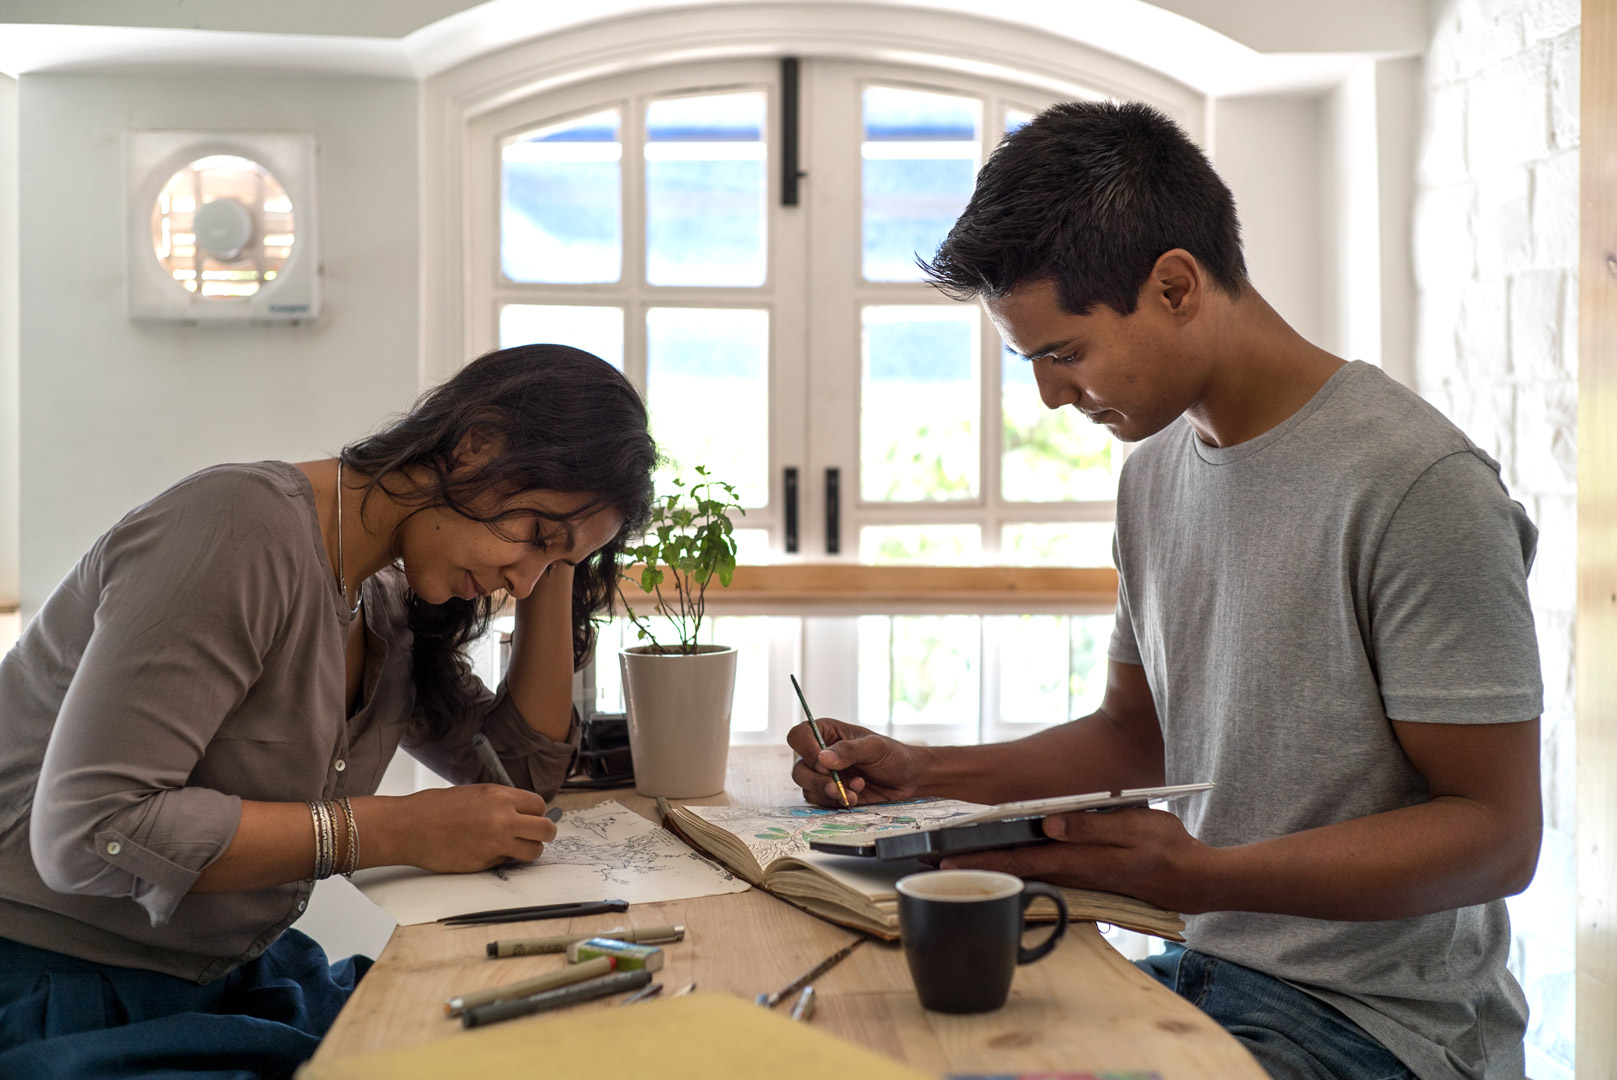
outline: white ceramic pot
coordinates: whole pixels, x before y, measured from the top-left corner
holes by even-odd
[[[643,645],[620,652],[630,745],[638,794],[688,799],[716,794],[724,790],[737,650],[722,646],[701,646],[696,654],[660,654]]]

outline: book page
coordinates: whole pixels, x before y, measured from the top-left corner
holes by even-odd
[[[850,835],[897,830],[909,830],[934,826],[984,809],[983,805],[955,800],[917,800],[841,811],[808,806],[685,806],[682,810],[736,836],[751,852],[765,871],[778,858],[810,856],[809,840],[835,841]],[[814,853],[815,860],[825,857]]]

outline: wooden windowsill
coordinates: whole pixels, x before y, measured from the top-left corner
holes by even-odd
[[[918,611],[962,613],[1111,613],[1116,601],[1117,577],[1114,568],[875,566],[846,563],[794,563],[790,564],[737,566],[730,587],[711,586],[706,595],[706,609],[711,614],[791,614],[806,611],[829,614],[894,614]],[[632,603],[638,596],[638,567],[626,571],[625,592]]]

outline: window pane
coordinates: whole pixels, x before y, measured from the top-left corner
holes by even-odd
[[[884,565],[975,565],[980,562],[981,542],[980,525],[949,525],[891,526],[867,526],[860,529],[859,557],[861,563]]]
[[[892,722],[896,726],[917,724],[946,725],[977,731],[980,711],[980,618],[972,615],[892,616],[891,673]]]
[[[1039,502],[1115,499],[1122,454],[1108,431],[1071,408],[1047,409],[1040,398],[1031,364],[1007,348],[1002,351],[1003,443],[1001,485],[1004,500]]]
[[[1025,125],[1033,119],[1034,114],[1028,111],[1012,107],[1005,110],[1004,129],[1006,134],[1012,133]]]
[[[1099,708],[1104,695],[1108,663],[1107,652],[1115,620],[1112,615],[1070,616],[1069,691],[1069,711],[1072,717],[1087,715]]]
[[[869,281],[921,281],[916,255],[931,258],[971,196],[979,154],[981,102],[973,98],[886,87],[868,87],[863,93],[863,275]]]
[[[674,98],[650,103],[646,117],[646,275],[649,284],[696,286],[756,286],[765,283],[766,145],[763,138],[765,96],[761,91]]]
[[[912,501],[964,499],[976,496],[979,484],[979,435],[980,387],[977,309],[967,306],[870,306],[862,311],[861,496],[865,501]]]
[[[774,554],[772,550],[770,529],[762,528],[738,528],[733,528],[732,539],[736,542],[737,564],[748,565],[757,565],[774,561]]]
[[[762,309],[709,309],[660,307],[647,309],[647,388],[654,435],[667,464],[659,473],[660,487],[672,476],[694,476],[694,466],[705,465],[715,479],[733,484],[743,505],[756,508],[767,504],[769,459],[768,396],[769,314]]]
[[[1052,523],[1023,523],[1003,526],[1000,562],[1010,565],[1080,567],[1103,567],[1112,565],[1111,547],[1114,528],[1111,522],[1056,522]]]
[[[892,718],[892,674],[891,669],[892,617],[879,615],[863,615],[857,619],[858,658],[857,663],[858,723],[879,732],[889,730]]]
[[[999,652],[1000,670],[1000,693],[999,710],[1001,723],[1051,725],[1067,721],[1070,642],[1066,617],[1053,615],[987,616]]]
[[[1022,615],[985,617],[998,651],[1000,676],[999,715],[1001,724],[1051,726],[1093,712],[1100,705],[1106,681],[1106,651],[1113,621],[1111,616]]]
[[[511,304],[503,306],[500,311],[499,340],[501,348],[534,343],[554,343],[567,345],[590,352],[623,371],[624,330],[622,309],[614,307]]]
[[[773,634],[771,617],[729,617],[706,617],[699,635],[701,643],[727,645],[738,649],[735,692],[732,709],[732,731],[762,731],[768,727],[769,652]],[[595,712],[610,714],[624,713],[625,707],[618,654],[625,649],[641,644],[634,626],[628,618],[616,617],[601,623],[595,654]],[[648,618],[655,636],[665,644],[678,640],[668,620]],[[651,598],[645,596],[645,604],[638,603],[644,595],[630,583],[624,593],[642,616],[651,610]]]
[[[621,276],[622,242],[620,114],[615,108],[548,127],[506,144],[502,150],[501,262],[504,275],[512,281],[552,283],[615,283]]]

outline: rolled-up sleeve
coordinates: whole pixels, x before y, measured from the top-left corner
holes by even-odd
[[[239,797],[187,782],[221,723],[242,703],[285,621],[291,560],[269,535],[276,524],[262,519],[272,511],[247,500],[230,500],[222,487],[217,502],[205,491],[138,510],[105,536],[94,628],[66,693],[46,750],[33,802],[29,838],[36,868],[46,885],[58,892],[129,898],[145,909],[154,927],[165,925],[200,873],[230,845],[240,821]]]
[[[472,749],[471,737],[480,731],[486,736],[516,785],[552,799],[567,775],[581,740],[581,724],[575,708],[565,740],[554,740],[533,730],[508,695],[504,682],[492,694],[476,676],[468,673],[468,691],[476,702],[465,721],[441,739],[428,742],[405,742],[406,751],[453,784],[496,782]]]

